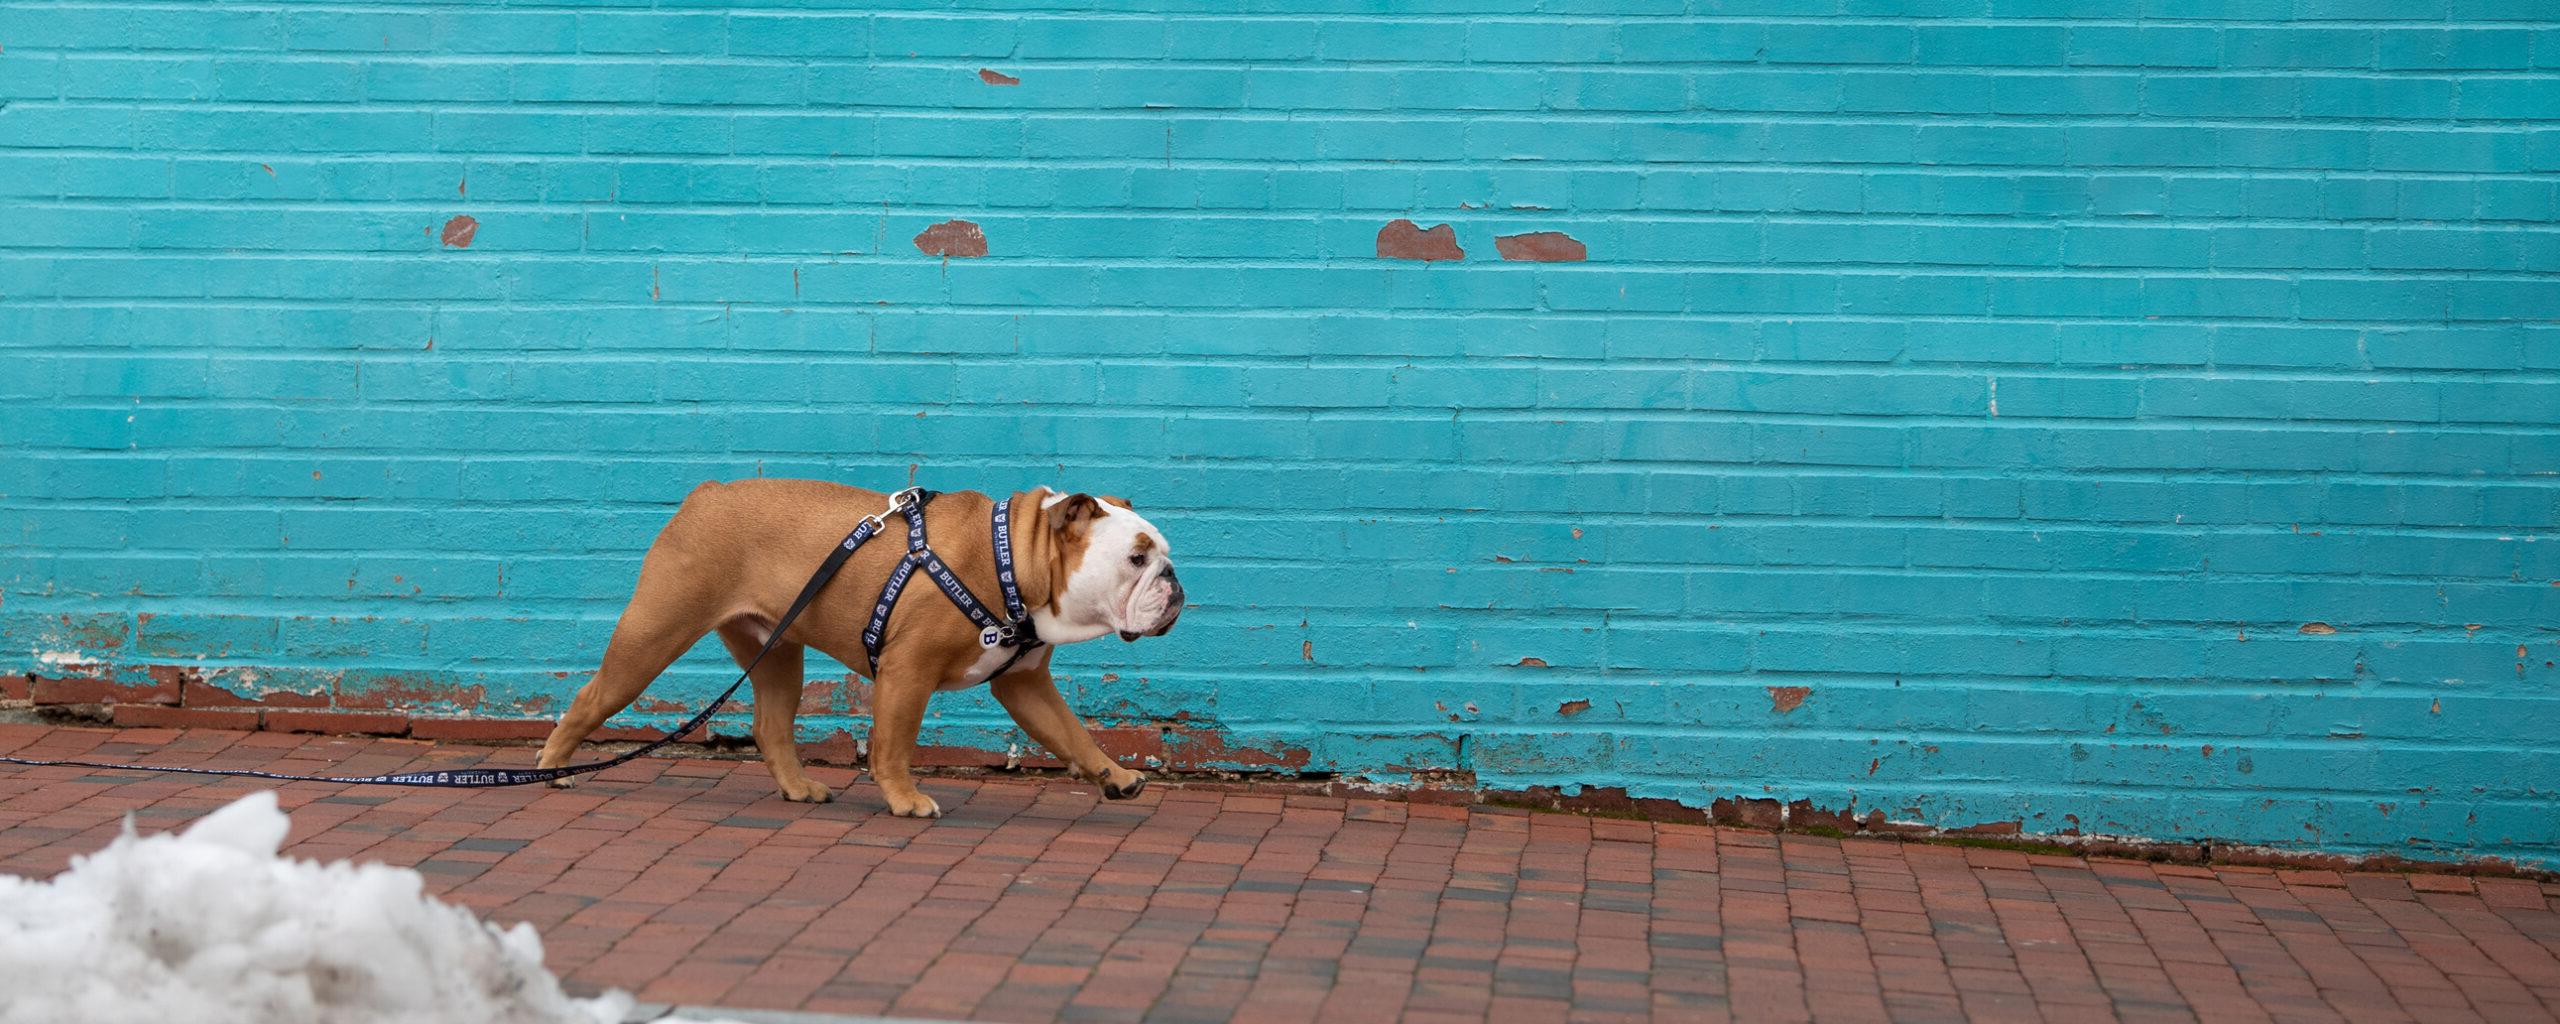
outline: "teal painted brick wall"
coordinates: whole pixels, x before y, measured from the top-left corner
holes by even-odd
[[[1726,0],[1115,3],[1107,14],[974,0],[901,10],[445,4],[106,5],[20,1],[0,11],[0,669],[99,678],[130,699],[541,715],[591,670],[652,532],[696,481],[763,474],[1000,490],[1053,481],[1133,496],[1171,529],[1199,606],[1168,639],[1062,652],[1078,708],[1137,735],[1171,722],[1170,758],[1398,778],[1418,769],[1467,769],[1492,788],[1603,786],[1691,803],[1761,797],[1915,821],[2560,863],[2560,389],[2560,6],[2546,0]],[[994,749],[1020,742],[982,693],[938,698],[935,740]],[[664,723],[726,676],[706,644],[629,720]],[[1382,228],[1450,225],[1459,260],[1382,259]],[[955,218],[984,230],[984,257],[927,255],[913,238]],[[1567,234],[1583,262],[1508,260],[1498,235]],[[861,729],[857,687],[813,700],[811,738]]]

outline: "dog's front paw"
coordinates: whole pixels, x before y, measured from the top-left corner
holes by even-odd
[[[1136,797],[1146,786],[1148,779],[1143,773],[1115,767],[1101,782],[1102,792],[1106,799],[1121,800]]]
[[[796,786],[792,784],[779,784],[778,789],[785,800],[792,802],[825,803],[833,801],[833,795],[829,787],[815,781],[804,778],[798,781]]]
[[[901,817],[938,818],[943,813],[937,802],[927,795],[918,792],[909,797],[896,794],[886,794],[887,809],[892,815]]]
[[[549,780],[548,784],[551,788],[560,789],[570,789],[575,787],[578,780],[576,776],[569,776]]]

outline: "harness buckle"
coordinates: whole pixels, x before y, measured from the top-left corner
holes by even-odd
[[[880,512],[865,516],[858,520],[857,525],[868,523],[875,534],[885,530],[889,518],[900,514],[917,504],[924,490],[921,486],[911,487],[891,494],[886,507]]]

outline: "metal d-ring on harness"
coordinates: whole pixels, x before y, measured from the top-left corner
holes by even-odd
[[[666,735],[607,760],[551,768],[517,769],[464,769],[354,777],[285,774],[253,770],[122,764],[69,759],[47,760],[0,756],[0,763],[38,767],[73,767],[348,784],[460,788],[488,788],[539,783],[605,770],[652,752],[705,725],[749,679],[752,669],[779,642],[786,629],[836,575],[853,553],[885,528],[886,518],[903,512],[909,520],[910,550],[893,573],[863,638],[876,672],[879,658],[878,635],[905,580],[921,563],[972,621],[982,625],[982,645],[1016,647],[1014,657],[994,674],[1000,674],[1040,643],[1020,599],[1013,572],[1008,499],[998,502],[994,514],[996,559],[1008,620],[998,623],[924,544],[923,506],[934,493],[913,486],[894,495],[882,512],[864,517],[828,555],[772,629],[764,644],[742,669],[740,676],[705,708]]]

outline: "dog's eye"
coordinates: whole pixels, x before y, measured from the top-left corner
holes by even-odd
[[[1130,565],[1143,565],[1147,561],[1148,557],[1145,553],[1133,553],[1128,560]]]

